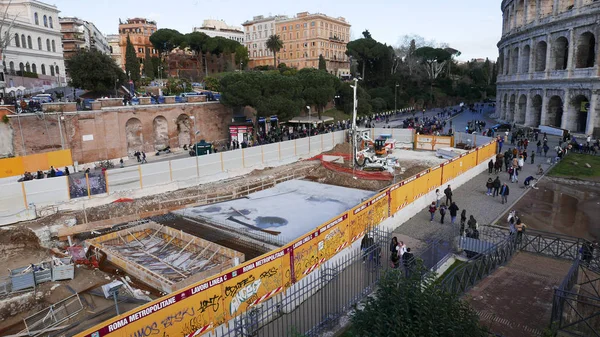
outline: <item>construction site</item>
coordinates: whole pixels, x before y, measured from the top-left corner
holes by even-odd
[[[0,286],[0,335],[33,336],[40,332],[54,332],[58,335],[72,335],[115,316],[115,301],[121,313],[149,301],[235,268],[243,263],[275,250],[310,232],[326,221],[371,198],[390,185],[447,161],[434,151],[414,151],[406,148],[406,142],[397,142],[399,147],[386,149],[382,155],[372,155],[380,149],[372,141],[354,154],[361,165],[355,166],[352,159],[353,147],[348,143],[342,143],[317,156],[284,165],[257,169],[246,175],[139,198],[128,198],[126,192],[119,192],[111,203],[72,211],[59,211],[54,214],[0,229],[0,263],[6,267],[0,273],[0,280],[5,286]],[[73,266],[73,277],[65,280],[48,279],[47,283],[36,279],[36,271],[45,270],[43,263],[65,258],[66,264]],[[11,278],[18,272],[31,272],[32,283],[24,288],[10,290]],[[57,312],[57,306],[68,307],[68,315],[46,319],[49,312]],[[118,299],[105,290],[101,287],[115,282],[119,284]],[[456,149],[455,157],[464,153]]]

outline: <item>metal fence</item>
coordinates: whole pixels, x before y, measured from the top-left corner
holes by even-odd
[[[555,289],[553,301],[551,321],[551,327],[557,332],[574,336],[600,336],[600,274],[595,270],[590,270],[588,262],[576,259],[560,286]]]
[[[47,331],[74,316],[82,310],[84,309],[78,294],[71,295],[63,300],[52,305],[24,319],[27,334],[30,336],[37,336]]]

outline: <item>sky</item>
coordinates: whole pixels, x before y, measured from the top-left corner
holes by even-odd
[[[428,40],[447,43],[451,47],[458,50],[463,54],[457,59],[465,61],[475,58],[489,58],[495,61],[498,55],[497,45],[501,35],[502,15],[499,0],[372,0],[368,1],[348,0],[344,1],[334,0],[275,1],[263,0],[178,0],[174,1],[154,0],[106,0],[102,1],[84,0],[40,0],[55,5],[61,11],[60,16],[75,16],[94,23],[103,34],[117,34],[119,18],[145,17],[156,21],[159,28],[172,28],[184,33],[191,32],[193,27],[202,25],[203,19],[216,19],[223,20],[229,25],[240,26],[244,21],[251,20],[253,16],[281,14],[291,16],[304,11],[312,13],[318,12],[334,17],[344,17],[351,25],[352,39],[360,38],[363,31],[367,28],[374,39],[386,44],[396,46],[402,36],[417,34]]]

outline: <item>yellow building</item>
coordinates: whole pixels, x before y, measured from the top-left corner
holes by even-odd
[[[311,14],[307,12],[297,13],[296,17],[285,20],[276,21],[276,32],[280,37],[284,45],[278,56],[279,63],[284,63],[288,66],[300,69],[305,68],[318,68],[319,55],[323,55],[327,64],[327,71],[338,76],[350,74],[350,62],[346,54],[347,44],[350,39],[350,24],[342,17],[335,18],[319,13]]]

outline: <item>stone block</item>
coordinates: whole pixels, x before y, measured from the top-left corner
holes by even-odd
[[[123,104],[123,99],[119,98],[105,98],[101,99],[98,99],[99,102],[101,102],[101,106],[104,108],[105,107],[113,107],[122,106]]]
[[[191,96],[187,96],[188,102],[189,103],[207,102],[207,96],[205,95],[193,95]]]
[[[91,102],[92,111],[93,110],[101,110],[102,106],[102,103],[98,101],[95,101]]]
[[[175,101],[175,96],[166,96],[164,97],[165,101],[164,103],[167,104],[173,104],[177,101]]]
[[[151,103],[151,97],[139,97],[139,105],[150,105]]]

